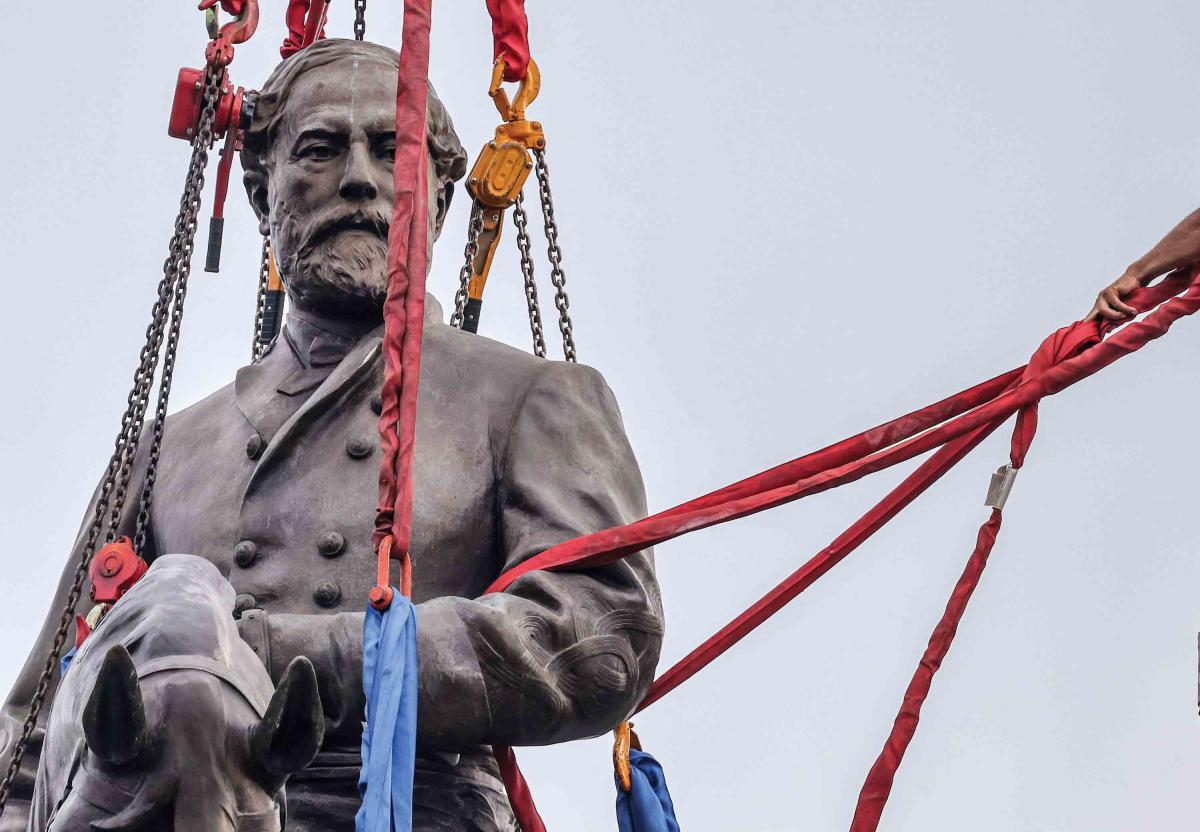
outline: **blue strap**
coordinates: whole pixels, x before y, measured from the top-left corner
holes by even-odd
[[[415,757],[418,688],[417,627],[415,611],[410,601],[396,589],[390,609],[382,613],[368,606],[364,624],[363,680],[367,717],[361,744],[362,765],[358,787],[362,802],[355,820],[356,832],[412,832],[412,799]]]
[[[77,652],[77,646],[73,646],[69,651],[60,658],[60,678],[64,677],[72,662]]]
[[[662,767],[652,755],[632,748],[630,754],[632,789],[627,793],[617,784],[616,812],[619,832],[679,832],[679,826]]]

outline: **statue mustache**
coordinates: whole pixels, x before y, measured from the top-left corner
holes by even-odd
[[[348,213],[344,211],[332,211],[312,222],[299,251],[301,257],[311,253],[318,245],[345,230],[362,230],[372,232],[382,239],[386,240],[390,224],[390,218],[380,210],[370,209],[356,211]]]

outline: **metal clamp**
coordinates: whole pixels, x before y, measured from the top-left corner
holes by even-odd
[[[1009,464],[1002,466],[992,475],[985,503],[986,506],[999,510],[1003,509],[1015,482],[1018,469]]]

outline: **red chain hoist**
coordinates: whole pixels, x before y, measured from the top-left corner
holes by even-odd
[[[204,271],[215,273],[219,271],[224,222],[224,208],[234,156],[242,147],[242,135],[253,115],[253,99],[247,100],[244,88],[233,85],[225,74],[212,131],[214,140],[225,138],[217,173]],[[206,12],[206,21],[211,39],[206,49],[206,63],[226,67],[232,62],[235,45],[246,42],[255,32],[259,19],[258,0],[202,0],[199,7]],[[168,127],[168,135],[194,143],[202,109],[205,69],[185,67],[179,71]],[[236,16],[233,21],[220,26],[218,7]]]

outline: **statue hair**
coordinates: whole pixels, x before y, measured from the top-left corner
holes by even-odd
[[[284,111],[293,83],[306,72],[342,60],[355,57],[389,62],[399,68],[399,54],[388,47],[368,42],[345,39],[325,39],[317,41],[279,64],[269,77],[258,94],[252,123],[245,134],[241,159],[244,171],[263,171],[264,160]],[[447,110],[430,84],[427,99],[427,135],[428,149],[436,174],[443,185],[457,181],[465,175],[468,159]]]

